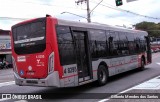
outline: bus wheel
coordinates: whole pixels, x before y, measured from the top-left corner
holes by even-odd
[[[140,71],[143,71],[145,67],[145,62],[143,58],[141,58],[141,64]]]
[[[100,65],[98,69],[97,75],[98,79],[98,85],[101,86],[106,84],[108,80],[108,72],[107,68],[103,65]]]

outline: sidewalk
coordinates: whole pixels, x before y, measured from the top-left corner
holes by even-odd
[[[105,101],[110,102],[160,102],[160,76],[159,76],[157,77],[156,77],[145,82],[131,88],[119,93],[119,94],[111,96],[113,98],[111,98]]]

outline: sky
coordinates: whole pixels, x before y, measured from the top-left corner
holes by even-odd
[[[84,1],[81,5],[81,2],[78,6],[75,2],[79,0],[0,0],[0,29],[9,30],[11,29],[11,26],[19,22],[21,22],[25,20],[40,17],[45,17],[46,13],[52,16],[60,19],[71,20],[81,22],[86,22],[88,21],[84,18],[78,16],[80,16],[87,17],[86,4]],[[124,25],[128,27],[130,27],[135,24],[144,21],[153,22],[157,23],[160,22],[160,16],[159,12],[160,8],[160,0],[138,0],[131,2],[127,3],[126,0],[123,0],[123,5],[121,6],[116,7],[115,0],[89,0],[90,8],[91,12],[93,10],[91,13],[91,22],[96,23],[101,23],[105,24],[122,26]],[[101,3],[96,8],[96,6],[100,1]],[[71,13],[76,14],[77,16],[70,14]],[[70,12],[68,13],[63,13],[62,15],[62,12]],[[142,16],[139,15],[144,15]]]

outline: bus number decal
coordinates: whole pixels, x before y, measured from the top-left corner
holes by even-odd
[[[77,67],[68,67],[70,68],[65,68],[64,70],[64,74],[68,74],[73,73],[77,71],[76,68]]]
[[[45,56],[43,55],[37,55],[36,58],[45,58]]]
[[[43,61],[45,57],[44,55],[37,55],[36,58],[37,66],[44,66],[44,61]]]

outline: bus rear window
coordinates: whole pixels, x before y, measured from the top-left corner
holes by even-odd
[[[44,18],[39,18],[41,19],[34,20],[34,21],[23,24],[20,24],[12,27],[12,29],[13,39],[15,52],[18,54],[25,54],[36,53],[44,51],[46,46],[45,44],[46,40],[45,36],[46,34],[46,19]]]

